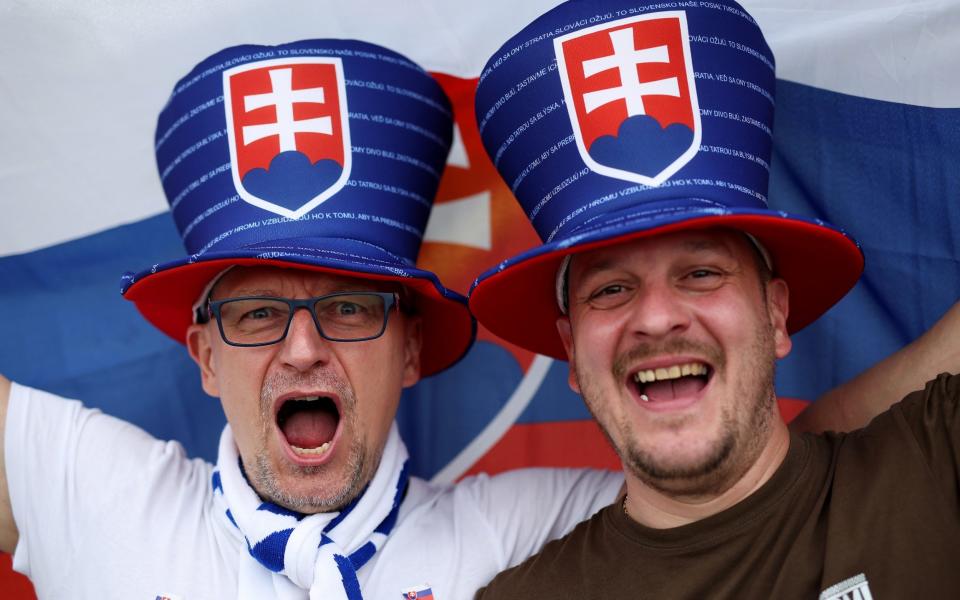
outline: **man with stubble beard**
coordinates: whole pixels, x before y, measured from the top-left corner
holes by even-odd
[[[570,387],[580,394],[622,460],[627,494],[530,559],[496,577],[477,598],[803,598],[958,597],[960,581],[953,559],[960,551],[960,377],[943,373],[859,430],[846,434],[792,435],[780,416],[774,388],[774,364],[792,350],[790,335],[822,315],[855,284],[864,266],[860,248],[848,235],[826,223],[770,209],[766,203],[772,142],[774,59],[755,21],[734,1],[665,3],[608,1],[564,3],[535,20],[501,48],[488,63],[476,95],[484,145],[545,243],[481,274],[470,295],[471,310],[494,333],[529,350],[570,360]],[[892,390],[879,387],[873,405],[899,400]],[[955,305],[942,322],[958,325],[960,310]],[[510,93],[532,73],[540,75],[519,93]],[[957,356],[956,337],[946,341],[946,356]],[[928,354],[926,366],[944,365],[940,357]]]

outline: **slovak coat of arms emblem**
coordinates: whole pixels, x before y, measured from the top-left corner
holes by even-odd
[[[240,198],[250,204],[290,219],[299,218],[335,194],[350,179],[351,151],[345,84],[341,59],[333,57],[298,57],[287,59],[276,59],[247,64],[223,71],[224,97],[233,181]]]
[[[699,149],[701,136],[700,118],[685,15],[681,10],[628,17],[555,38],[554,46],[566,104],[580,154],[586,165],[597,173],[651,186],[662,184],[694,157]]]

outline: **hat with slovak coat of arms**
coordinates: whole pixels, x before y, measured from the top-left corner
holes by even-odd
[[[567,358],[554,324],[562,311],[557,299],[558,271],[568,255],[661,233],[725,226],[746,232],[769,253],[775,274],[787,281],[792,294],[788,328],[792,333],[810,323],[846,294],[862,273],[864,259],[856,241],[826,222],[769,209],[767,198],[772,146],[775,76],[774,58],[754,18],[732,0],[676,1],[571,0],[553,8],[512,37],[490,58],[481,73],[476,96],[476,114],[483,143],[496,168],[521,205],[544,244],[502,262],[478,277],[470,292],[470,307],[480,322],[498,336],[533,351],[558,358]]]
[[[352,40],[308,40],[276,46],[239,46],[225,49],[204,60],[177,83],[157,122],[155,149],[161,182],[188,256],[123,276],[122,293],[160,330],[181,342],[212,279],[234,265],[269,265],[401,283],[411,294],[417,311],[422,315],[421,371],[426,376],[450,366],[465,354],[474,339],[475,325],[462,296],[444,287],[434,273],[416,267],[415,263],[452,139],[452,109],[439,84],[416,63],[384,47]]]

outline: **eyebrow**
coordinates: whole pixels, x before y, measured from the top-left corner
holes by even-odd
[[[281,297],[275,290],[263,288],[263,289],[238,288],[230,291],[228,294],[224,294],[223,298],[229,298],[253,296]]]
[[[234,298],[251,296],[254,297],[275,297],[279,298],[285,296],[274,289],[268,288],[250,288],[241,287],[229,291],[231,292],[223,296],[225,298],[230,297]],[[329,289],[320,294],[317,294],[313,297],[343,292],[394,291],[392,290],[381,290],[372,285],[339,283],[334,285]]]
[[[733,254],[727,245],[719,241],[707,238],[683,241],[681,245],[682,250],[692,253],[715,252],[721,253],[727,256],[733,256]],[[583,269],[579,276],[581,279],[589,277],[597,272],[601,272],[617,267],[617,262],[611,259],[607,258],[591,264]]]
[[[279,296],[276,290],[272,290],[267,288],[240,288],[234,290],[229,294],[232,296]]]
[[[732,255],[727,245],[712,239],[700,239],[698,240],[690,240],[683,243],[684,249],[692,252],[715,251],[720,251],[725,254]]]
[[[594,274],[600,272],[610,269],[614,266],[614,262],[608,259],[590,264],[587,268],[586,266],[579,275],[580,280],[588,278]],[[569,279],[572,268],[568,270],[568,279]]]

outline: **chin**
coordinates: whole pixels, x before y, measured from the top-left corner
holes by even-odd
[[[633,446],[622,458],[631,473],[650,487],[672,495],[708,495],[725,486],[732,455],[735,449],[735,440],[728,436],[716,436],[710,443],[704,443],[702,437],[692,441],[672,439],[672,443],[650,444],[645,447]]]
[[[260,495],[271,502],[288,509],[307,514],[336,511],[350,503],[364,488],[362,461],[348,461],[347,465],[298,466],[288,465],[280,472],[260,456],[254,472],[255,487]]]

